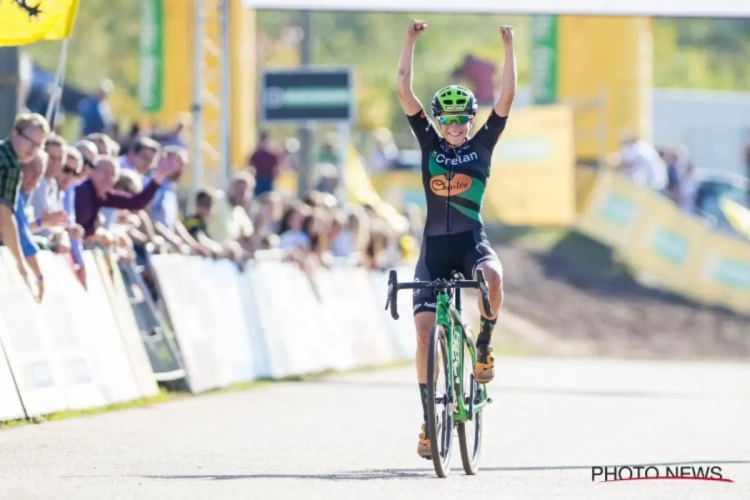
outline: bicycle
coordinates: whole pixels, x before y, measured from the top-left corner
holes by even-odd
[[[430,334],[427,368],[428,403],[427,408],[428,431],[431,444],[433,464],[438,477],[445,478],[449,475],[452,456],[452,439],[454,425],[458,435],[463,468],[467,475],[476,475],[481,452],[482,422],[481,412],[490,402],[485,384],[478,384],[473,375],[473,367],[476,362],[475,342],[469,327],[464,324],[461,318],[461,289],[472,288],[480,290],[485,311],[492,316],[487,285],[481,268],[477,273],[477,280],[463,280],[463,276],[454,270],[451,274],[452,280],[439,279],[427,282],[409,282],[399,283],[395,269],[389,271],[388,296],[385,309],[389,309],[394,320],[398,320],[397,294],[399,290],[432,288],[436,296],[436,320]],[[441,371],[446,377],[442,385],[437,381]],[[443,411],[438,411],[438,405],[444,405]],[[444,391],[438,396],[438,389]],[[473,432],[468,428],[473,424]]]

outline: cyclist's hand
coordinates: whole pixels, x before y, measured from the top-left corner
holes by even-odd
[[[514,36],[513,26],[503,25],[500,29],[503,41],[506,46],[512,45]]]
[[[410,39],[415,39],[423,33],[427,28],[427,22],[420,20],[412,20],[409,25],[407,29],[407,37],[412,38]]]

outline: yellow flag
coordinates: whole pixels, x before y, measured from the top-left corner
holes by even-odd
[[[0,0],[0,46],[20,46],[44,40],[58,40],[66,38],[72,34],[74,22],[78,9],[79,0]]]

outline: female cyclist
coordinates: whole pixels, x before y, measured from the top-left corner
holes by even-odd
[[[407,29],[398,70],[398,91],[400,102],[422,151],[421,171],[427,206],[423,243],[415,272],[415,280],[428,281],[440,278],[449,279],[451,270],[456,269],[475,279],[477,269],[482,269],[488,285],[493,316],[488,317],[479,298],[481,320],[480,332],[477,338],[477,362],[474,368],[474,376],[479,383],[489,383],[494,377],[494,361],[490,340],[503,300],[501,263],[487,240],[480,212],[490,170],[493,150],[505,126],[514,98],[517,79],[512,26],[502,26],[500,30],[505,49],[501,93],[487,120],[474,135],[470,136],[478,106],[473,93],[464,87],[451,85],[438,90],[431,101],[431,111],[436,123],[430,120],[412,88],[413,54],[416,39],[427,30],[427,22],[413,19]],[[431,291],[426,289],[414,292],[413,309],[417,334],[417,372],[424,418],[417,451],[423,458],[431,458],[430,442],[426,432],[427,358],[429,335],[435,320],[436,301]]]

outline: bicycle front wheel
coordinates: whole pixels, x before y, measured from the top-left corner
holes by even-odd
[[[442,478],[446,478],[450,472],[450,467],[452,451],[453,411],[453,401],[451,401],[451,385],[452,377],[449,370],[449,352],[444,328],[436,324],[431,331],[427,363],[427,427],[431,446],[433,463],[437,475]]]
[[[467,475],[475,475],[478,470],[482,440],[482,411],[470,415],[468,421],[457,424],[459,444],[463,468]],[[463,395],[465,406],[471,411],[475,405],[481,402],[483,394],[483,387],[473,377],[473,363],[474,359],[468,344],[475,348],[473,337],[470,331],[466,329],[463,345],[463,384],[464,388]]]

